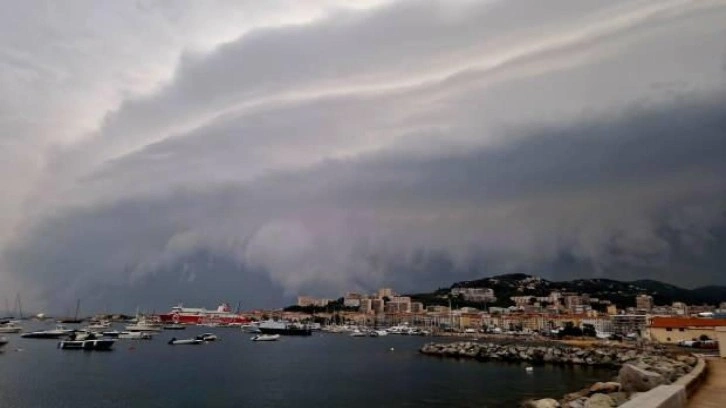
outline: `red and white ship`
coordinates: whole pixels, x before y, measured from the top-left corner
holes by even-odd
[[[193,325],[237,325],[248,324],[251,320],[247,317],[241,314],[233,313],[229,305],[225,303],[219,306],[216,310],[208,310],[204,308],[188,308],[181,305],[174,306],[169,313],[159,315],[160,323],[169,323]]]

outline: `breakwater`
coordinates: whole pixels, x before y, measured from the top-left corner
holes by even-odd
[[[535,365],[543,364],[580,365],[619,368],[618,377],[610,381],[597,383],[558,399],[549,398],[527,401],[522,405],[529,408],[566,407],[570,408],[601,407],[613,407],[624,404],[635,393],[644,392],[661,385],[671,384],[691,371],[698,361],[695,357],[687,355],[675,355],[654,347],[647,347],[639,349],[627,349],[601,346],[585,347],[570,346],[559,344],[540,344],[536,345],[518,344],[482,343],[470,341],[447,343],[429,343],[421,347],[420,352],[424,354],[441,357],[474,359],[480,361],[520,362]]]

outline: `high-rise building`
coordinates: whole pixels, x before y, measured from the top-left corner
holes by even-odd
[[[390,288],[380,288],[378,291],[378,296],[379,298],[383,298],[386,297],[391,298],[396,295],[395,294],[394,291]]]
[[[385,301],[381,298],[378,298],[374,299],[370,299],[371,301],[371,311],[377,314],[385,312],[384,311],[384,307]]]
[[[636,309],[640,311],[649,312],[653,307],[653,300],[652,296],[648,295],[641,294],[636,297]]]
[[[360,300],[360,304],[359,311],[363,313],[370,313],[373,311],[372,306],[372,299],[366,298]]]

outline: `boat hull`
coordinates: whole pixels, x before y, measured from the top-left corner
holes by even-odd
[[[64,337],[68,335],[68,333],[57,333],[37,332],[30,332],[32,333],[27,333],[21,334],[21,337],[25,338],[42,339],[58,339]]]
[[[96,340],[70,340],[62,341],[58,343],[58,348],[65,350],[75,350],[98,351],[110,351],[115,343],[115,340],[105,339],[100,339]]]
[[[312,335],[312,330],[308,328],[290,328],[292,327],[284,328],[269,328],[259,327],[259,331],[263,334],[269,334],[273,335],[275,334],[289,336],[308,336]]]
[[[199,345],[204,343],[204,340],[196,339],[184,339],[180,340],[171,340],[167,343],[170,345]]]
[[[263,335],[257,335],[252,337],[251,340],[254,341],[276,341],[280,338],[279,334],[270,335],[266,335],[262,334]]]

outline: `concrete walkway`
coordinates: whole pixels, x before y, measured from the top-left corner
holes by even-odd
[[[698,388],[694,396],[688,402],[688,408],[722,408],[726,407],[726,359],[716,358],[711,358],[707,360],[707,368],[708,372],[706,377],[706,381]]]

